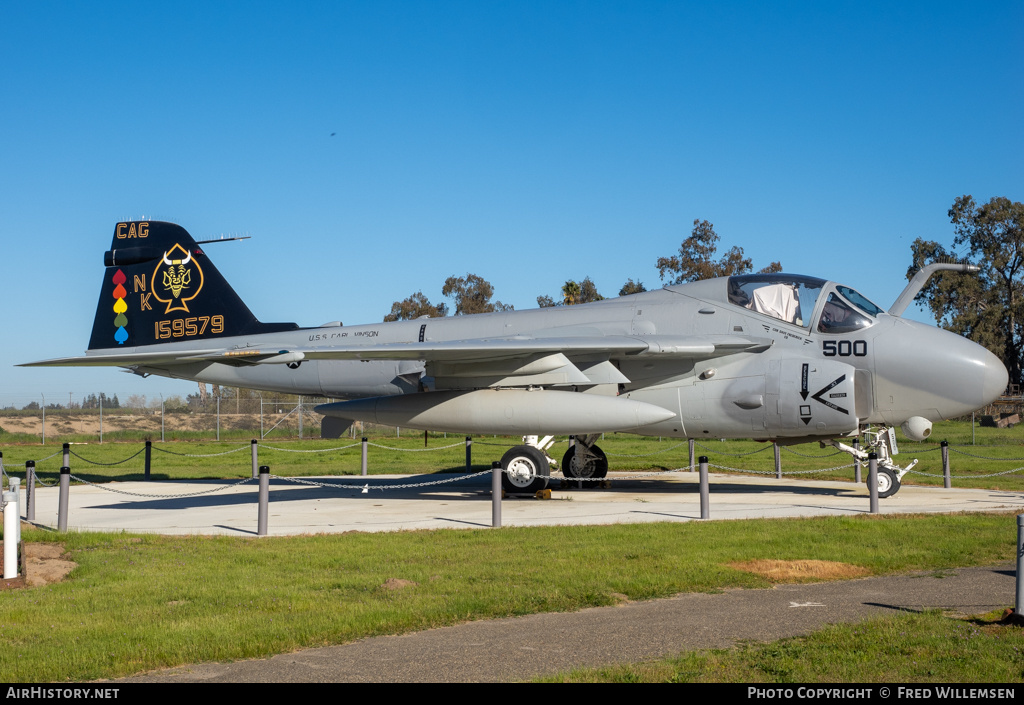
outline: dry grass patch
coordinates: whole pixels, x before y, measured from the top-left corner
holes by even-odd
[[[735,562],[727,564],[732,568],[760,575],[774,582],[805,582],[847,579],[868,576],[872,572],[863,567],[841,562],[820,560],[754,560],[743,562]]]
[[[401,590],[408,587],[413,587],[418,586],[416,582],[410,580],[397,578],[388,578],[382,585],[381,587],[386,590],[391,591]]]
[[[14,589],[28,587],[37,587],[62,581],[78,564],[69,560],[63,545],[51,543],[23,543],[25,570],[17,579],[3,580],[0,589]],[[0,571],[3,567],[3,561],[0,557]]]
[[[78,565],[69,559],[62,545],[51,543],[28,543],[23,546],[26,553],[27,577],[27,583],[29,587],[39,586],[61,581]]]

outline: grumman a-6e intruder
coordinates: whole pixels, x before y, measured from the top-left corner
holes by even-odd
[[[1007,373],[1000,360],[984,348],[958,335],[899,317],[936,269],[970,270],[967,265],[932,265],[918,274],[887,312],[848,286],[808,276],[781,274],[754,274],[706,280],[583,305],[350,326],[333,323],[314,328],[258,321],[219,273],[201,246],[181,227],[167,222],[122,222],[115,228],[88,350],[84,356],[29,363],[40,366],[121,366],[134,372],[229,386],[349,399],[316,407],[325,416],[437,431],[522,435],[529,439],[502,458],[506,489],[530,492],[546,487],[552,463],[535,437],[572,433],[578,441],[562,460],[562,474],[572,478],[604,476],[609,468],[604,453],[593,442],[603,431],[683,438],[756,438],[787,444],[822,441],[852,453],[878,452],[880,496],[894,494],[906,469],[894,464],[894,425],[915,441],[929,436],[932,422],[965,415],[997,398],[1007,385]],[[872,424],[865,450],[857,451],[840,441],[866,432]]]

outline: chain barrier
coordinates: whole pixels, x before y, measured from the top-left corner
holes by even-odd
[[[608,457],[639,458],[657,455],[669,451],[687,444],[687,440],[671,447],[645,454],[638,454],[636,455],[626,454],[604,453]]]
[[[143,448],[134,454],[122,460],[109,463],[105,463],[96,461],[92,461],[79,455],[78,453],[69,450],[69,454],[90,464],[104,466],[113,466],[122,464],[136,457],[144,452],[146,448]]]
[[[245,478],[231,484],[212,488],[212,489],[189,493],[169,494],[151,494],[135,492],[114,488],[107,485],[94,483],[78,477],[73,474],[69,476],[76,481],[96,488],[115,493],[139,497],[164,499],[192,497],[209,494],[229,489],[246,483],[253,482],[253,478]]]
[[[298,453],[315,453],[340,451],[355,447],[360,445],[360,443],[354,443],[346,446],[324,449],[297,449],[280,448],[258,443],[258,447],[276,451]]]
[[[721,451],[716,451],[709,448],[700,443],[695,442],[695,446],[698,446],[710,453],[730,456],[735,457],[739,457],[751,455],[762,452],[771,448],[773,446],[769,445],[753,451],[741,453],[729,453]]]
[[[851,464],[819,469],[798,471],[789,471],[778,473],[784,475],[800,475],[827,472],[855,467],[855,464]],[[749,474],[776,475],[776,470],[767,471],[733,468],[727,466],[715,465],[709,463],[708,467],[732,471]]]
[[[1003,472],[988,474],[956,475],[951,474],[949,478],[970,479],[995,477],[1012,474],[1022,470],[1024,470],[1024,466]],[[944,478],[945,474],[936,474],[923,472],[914,470],[911,470],[907,473],[920,475],[929,477]]]
[[[448,484],[489,474],[490,470],[436,481],[390,485],[341,485],[272,475],[275,479],[333,489],[357,490],[376,489],[410,489]],[[188,494],[154,495],[119,490],[87,481],[72,475],[77,482],[128,495],[143,497],[177,498],[209,494],[250,482],[253,478],[246,478],[230,485]],[[338,452],[357,447],[360,443],[325,449],[295,449],[275,447],[259,443],[260,447],[281,452],[304,453]],[[408,452],[440,451],[464,446],[464,440],[449,445],[432,448],[399,448],[368,442],[367,445],[386,450]],[[243,451],[251,444],[246,444],[223,452],[207,454],[180,453],[153,446],[154,450],[181,457],[217,457]],[[744,469],[709,463],[709,468],[725,471],[761,475],[778,475],[779,471]],[[855,463],[833,467],[796,471],[782,471],[781,475],[805,475],[830,472],[855,467]],[[89,460],[71,449],[68,454],[93,465],[114,466],[128,462],[144,452],[143,448],[123,460],[107,463]],[[988,474],[954,475],[949,477],[960,479],[990,478],[1024,472],[1023,466],[1006,471]],[[729,453],[713,450],[702,443],[694,443],[708,453],[742,458],[769,450],[770,445],[753,451],[741,453]],[[686,467],[672,470],[659,470],[646,473],[632,473],[616,479],[639,479],[690,470]],[[606,453],[609,457],[640,458],[661,454],[686,445],[687,441],[647,454],[616,454]],[[948,446],[949,450],[973,458],[994,461],[1020,461],[1024,458],[997,458],[973,454]],[[805,454],[780,445],[787,452],[806,458],[823,458],[835,456],[844,451],[838,451],[825,455]],[[609,478],[585,478],[565,477],[564,482],[601,482]],[[911,469],[909,473],[926,477],[941,478],[944,474],[928,473]],[[502,444],[483,441],[472,441],[476,445],[509,447],[513,444]],[[57,481],[49,483],[37,474],[35,479],[42,487],[57,486]],[[61,450],[35,462],[38,464],[60,455]],[[918,454],[942,450],[936,447],[913,451]],[[9,475],[4,467],[4,476]],[[862,468],[866,461],[861,461]]]
[[[271,475],[272,478],[293,483],[332,489],[357,490],[361,492],[365,490],[374,490],[407,489],[434,486],[453,483],[490,474],[492,470],[483,471],[440,480],[426,482],[382,485],[370,485],[365,482],[361,485],[344,483],[343,484],[326,482],[321,482],[292,477],[287,477]]]
[[[230,454],[242,451],[250,447],[251,444],[247,444],[237,448],[218,453],[204,454],[196,454],[180,453],[157,447],[158,446],[152,446],[153,449],[168,454],[184,457],[194,457],[198,458],[205,457],[216,457]]]
[[[510,448],[516,445],[521,445],[521,443],[510,442],[508,443],[496,443],[477,440],[474,439],[472,442],[474,446],[475,445],[492,446],[497,447]],[[567,443],[567,440],[563,441],[559,440],[554,442],[554,444]]]
[[[1019,461],[1024,460],[1024,457],[1014,458],[995,458],[973,454],[957,450],[950,445],[948,449],[959,454],[978,459],[992,460],[997,461]]]
[[[798,456],[808,458],[821,458],[832,457],[840,454],[844,452],[838,450],[832,453],[821,455],[804,454],[785,446],[780,446],[780,449]]]
[[[60,450],[40,460],[35,461],[36,465],[46,461],[58,455],[61,455],[63,451]]]
[[[443,450],[465,445],[465,441],[460,441],[446,446],[431,448],[412,448],[408,449],[391,447],[377,444],[368,441],[366,445],[388,450],[404,452],[423,452],[428,451]]]

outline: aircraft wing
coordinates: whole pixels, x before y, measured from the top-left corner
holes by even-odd
[[[21,366],[164,366],[202,362],[215,362],[232,365],[281,364],[310,360],[413,360],[442,363],[475,363],[561,354],[569,358],[618,358],[647,356],[704,359],[742,352],[761,352],[771,346],[772,340],[728,335],[680,336],[584,336],[484,338],[452,341],[387,343],[289,347],[283,350],[277,345],[239,348],[171,349],[162,351],[109,354],[94,354],[26,363]]]
[[[724,336],[665,336],[523,337],[495,338],[416,343],[386,343],[371,345],[325,346],[300,350],[307,359],[349,359],[362,360],[385,359],[402,359],[444,362],[484,360],[523,357],[538,354],[560,352],[570,357],[577,356],[606,355],[612,357],[652,355],[692,358],[714,357],[736,352],[766,349],[773,341]]]

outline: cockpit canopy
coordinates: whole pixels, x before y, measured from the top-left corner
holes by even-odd
[[[832,285],[819,278],[779,273],[730,276],[727,281],[728,302],[805,329],[811,329],[813,323],[815,332],[833,334],[849,333],[872,325],[883,310],[858,292],[844,285]],[[828,292],[815,320],[816,308],[823,292]]]

